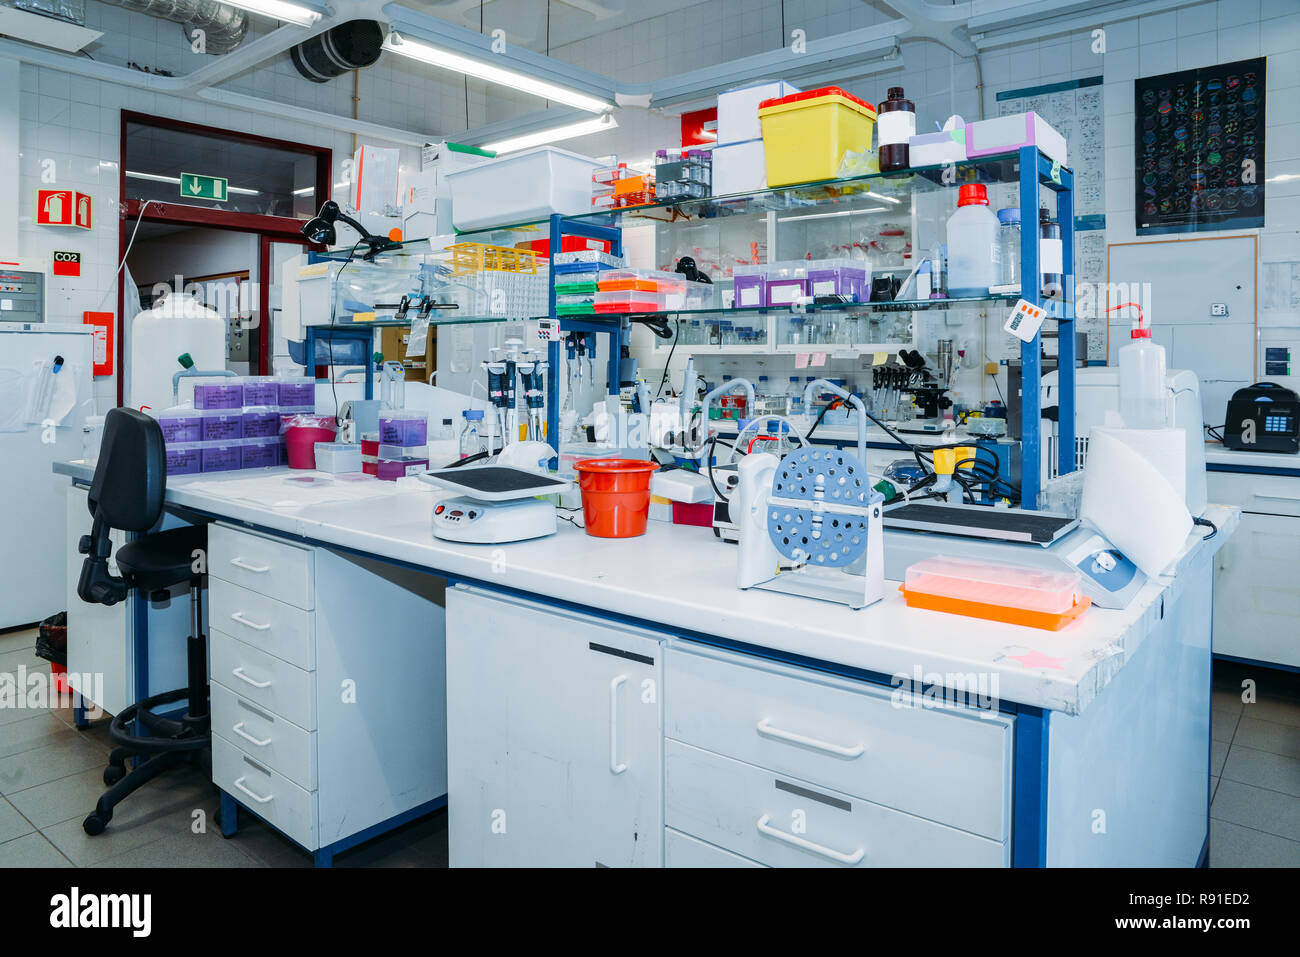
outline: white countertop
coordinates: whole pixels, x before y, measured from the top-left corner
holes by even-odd
[[[1250,468],[1276,468],[1300,470],[1300,454],[1289,453],[1237,451],[1224,448],[1220,443],[1207,442],[1205,447],[1206,461],[1208,465],[1229,465]]]
[[[444,495],[427,486],[392,488],[378,497],[351,503],[279,508],[219,496],[220,485],[255,475],[289,474],[284,468],[171,478],[168,482],[167,502],[227,519],[440,572],[656,623],[667,630],[682,629],[882,674],[911,676],[919,669],[927,682],[948,673],[996,675],[1000,699],[1074,714],[1088,706],[1137,649],[1159,617],[1158,600],[1166,585],[1148,583],[1125,611],[1089,608],[1079,620],[1058,633],[913,609],[892,589],[883,601],[863,610],[760,590],[742,591],[735,586],[736,546],[718,542],[709,529],[652,522],[645,536],[633,539],[597,539],[563,522],[556,536],[508,545],[464,545],[433,538],[430,509]],[[1199,530],[1189,538],[1177,567],[1184,567],[1198,548],[1217,549],[1236,527],[1240,513],[1234,508],[1213,505],[1206,515],[1220,529],[1217,537],[1202,545]],[[60,463],[54,471],[88,482],[94,470],[80,463]]]

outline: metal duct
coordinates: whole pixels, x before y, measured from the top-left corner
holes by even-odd
[[[194,30],[203,30],[205,35],[205,53],[217,55],[231,52],[243,41],[248,29],[248,17],[244,11],[212,0],[103,0],[103,2],[136,12],[182,24],[186,44],[192,43]]]
[[[290,52],[293,65],[303,77],[314,82],[323,83],[346,72],[371,66],[380,58],[385,31],[380,23],[370,20],[357,20],[341,24],[292,48]]]

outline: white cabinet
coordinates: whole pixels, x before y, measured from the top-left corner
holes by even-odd
[[[459,585],[447,593],[448,741],[449,852],[452,866],[658,866],[662,861],[662,659],[660,638],[648,633]]]
[[[1241,506],[1244,510],[1239,528],[1217,554],[1215,569],[1213,650],[1216,654],[1291,667],[1300,666],[1300,640],[1295,625],[1300,616],[1300,477],[1212,472],[1208,473],[1208,496],[1211,501]]]

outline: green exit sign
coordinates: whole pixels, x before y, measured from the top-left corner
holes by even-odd
[[[223,178],[196,174],[182,173],[180,177],[180,192],[183,197],[223,201],[227,199],[228,191],[228,180]]]

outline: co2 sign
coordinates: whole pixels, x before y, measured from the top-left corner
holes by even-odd
[[[79,252],[65,251],[54,251],[53,257],[52,271],[54,275],[59,276],[80,277],[82,257]]]

